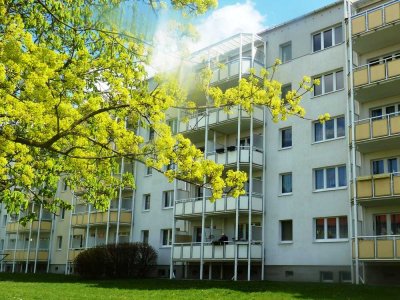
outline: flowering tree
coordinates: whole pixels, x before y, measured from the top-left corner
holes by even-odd
[[[170,128],[166,123],[166,110],[176,107],[196,109],[196,105],[186,99],[178,83],[173,80],[156,80],[156,88],[150,88],[145,67],[149,62],[150,49],[135,35],[119,31],[101,17],[107,10],[112,10],[125,0],[0,0],[0,201],[4,203],[8,211],[16,213],[28,207],[31,202],[37,203],[54,212],[60,207],[70,208],[69,204],[54,197],[61,177],[71,189],[84,191],[82,198],[99,209],[106,209],[119,187],[134,186],[134,179],[131,171],[120,177],[113,176],[118,170],[122,158],[129,161],[138,161],[163,173],[171,180],[176,178],[201,185],[205,183],[212,191],[212,200],[219,199],[225,191],[235,197],[242,194],[247,175],[239,171],[224,172],[224,167],[207,159],[190,141],[180,134],[173,135]],[[207,84],[203,84],[203,90],[213,101],[213,106],[222,106],[228,109],[234,105],[240,105],[249,112],[254,104],[265,106],[270,110],[274,120],[284,119],[289,115],[304,116],[304,110],[300,105],[301,96],[313,88],[309,78],[304,78],[298,89],[288,93],[285,99],[280,98],[281,84],[274,80],[266,70],[260,79],[254,76],[241,80],[238,86],[223,92],[217,88],[209,88]],[[216,0],[171,0],[169,5],[186,13],[202,13],[216,5]],[[140,127],[155,131],[155,138],[148,141],[136,131]],[[142,0],[156,10],[164,3],[154,0]],[[165,165],[176,165],[175,170],[166,170]]]

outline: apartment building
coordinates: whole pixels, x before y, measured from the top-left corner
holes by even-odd
[[[181,111],[171,111],[169,122],[174,131],[184,134],[203,150],[205,157],[225,165],[226,169],[247,171],[249,177],[245,194],[237,199],[225,197],[213,203],[208,201],[210,191],[179,181],[170,184],[163,176],[140,164],[121,161],[121,173],[129,169],[136,177],[136,189],[120,190],[116,199],[111,200],[109,212],[99,212],[79,202],[79,191],[72,192],[63,183],[59,183],[58,195],[74,204],[74,211],[60,211],[56,217],[36,207],[29,208],[39,212],[39,220],[24,227],[2,209],[0,218],[0,250],[5,256],[0,265],[2,272],[55,272],[68,274],[73,272],[73,259],[81,250],[102,244],[135,241],[149,242],[159,253],[157,275],[161,277],[210,279],[319,281],[328,282],[399,282],[400,238],[400,180],[398,176],[400,154],[398,137],[400,132],[400,1],[337,1],[337,2],[280,25],[255,34],[239,34],[194,53],[191,59],[194,64],[182,66],[182,76],[187,84],[188,73],[194,74],[206,66],[214,68],[211,83],[224,89],[234,86],[254,68],[257,77],[261,69],[271,67],[277,57],[283,61],[274,77],[283,83],[282,93],[295,89],[305,74],[322,83],[304,97],[302,104],[307,111],[306,118],[290,117],[286,122],[273,123],[266,109],[255,106],[251,115],[236,106],[229,115],[222,109],[209,109],[188,115]],[[213,103],[210,99],[191,88],[190,95],[198,104]],[[332,119],[322,124],[317,121],[319,114],[329,113]],[[152,139],[152,133],[140,128],[142,136]]]

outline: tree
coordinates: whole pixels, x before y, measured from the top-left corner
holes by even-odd
[[[196,105],[186,99],[184,92],[176,81],[158,77],[154,79],[155,85],[150,87],[146,70],[151,50],[137,35],[118,30],[104,17],[125,0],[0,0],[0,198],[9,212],[16,213],[27,208],[30,203],[40,204],[54,213],[60,208],[72,208],[69,204],[54,197],[60,177],[74,190],[83,190],[82,199],[100,209],[106,209],[119,187],[134,186],[132,173],[127,172],[120,178],[113,176],[119,169],[122,159],[141,162],[163,173],[171,180],[176,178],[212,188],[212,200],[219,199],[225,191],[236,197],[241,194],[248,175],[239,171],[224,172],[223,167],[207,159],[190,141],[179,134],[173,135],[170,128],[166,123],[166,111],[171,108],[197,109]],[[212,105],[228,108],[238,104],[250,112],[253,104],[269,107],[274,120],[285,119],[287,115],[304,116],[304,110],[300,105],[301,95],[313,88],[309,78],[304,78],[298,89],[288,93],[285,99],[280,99],[281,85],[265,71],[261,80],[254,76],[241,80],[238,86],[223,92],[217,88],[209,88],[207,82],[211,71],[205,70],[202,90],[213,100]],[[171,0],[170,5],[187,13],[201,13],[217,5],[216,0]],[[155,139],[148,141],[136,131],[140,127],[155,130]],[[156,10],[163,4],[156,0],[142,0]],[[177,169],[165,170],[165,166],[175,164]],[[23,221],[36,216],[30,214]]]

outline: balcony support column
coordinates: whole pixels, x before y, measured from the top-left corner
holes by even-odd
[[[32,231],[32,226],[33,222],[30,222],[30,227],[28,240],[28,244],[27,255],[26,260],[25,273],[28,273],[28,269],[29,259],[31,245]],[[33,214],[34,210],[34,204],[35,206],[34,202],[32,205],[31,211]]]
[[[69,273],[69,262],[68,264],[69,258],[69,254],[71,247],[71,238],[72,220],[72,214],[73,210],[71,208],[70,214],[70,218],[68,234],[67,252],[66,258],[65,269],[65,275],[68,275]],[[72,204],[77,201],[76,200],[75,194],[73,191],[72,193]]]
[[[15,244],[14,249],[13,258],[12,269],[12,273],[16,272],[15,271],[16,257],[17,246],[18,244],[19,231],[20,223],[19,224],[20,218],[20,214],[18,214],[18,220],[16,232]]]
[[[116,244],[120,243],[119,242],[120,221],[121,214],[122,198],[122,187],[119,188],[118,206],[117,217],[116,236]],[[122,182],[122,178],[124,171],[124,159],[122,156],[121,161],[120,179]],[[126,128],[126,123],[125,126]]]
[[[88,220],[86,226],[86,234],[85,245],[85,249],[88,249],[88,244],[90,228],[91,209],[91,205],[88,205]]]
[[[175,277],[173,270],[174,268],[174,263],[173,261],[175,244],[176,224],[175,213],[176,209],[177,193],[177,186],[178,184],[177,179],[174,179],[174,186],[173,205],[173,219],[171,233],[172,234],[171,243],[170,263],[170,270],[169,275],[170,279],[174,279]],[[182,253],[182,248],[180,249],[181,253]],[[186,265],[185,267],[185,273],[186,271]],[[176,165],[175,168],[176,170]],[[186,279],[186,274],[185,277]]]
[[[247,280],[250,281],[251,279],[251,253],[252,231],[252,206],[253,184],[253,157],[254,135],[253,124],[254,122],[253,117],[253,113],[251,113],[250,118],[250,155],[249,160],[250,164],[249,175],[249,183],[248,206],[248,261]]]
[[[349,96],[348,107],[348,111],[350,115],[351,123],[351,130],[352,134],[351,145],[351,153],[349,158],[349,162],[351,167],[351,176],[353,183],[353,195],[354,195],[352,211],[350,215],[352,218],[349,223],[350,223],[350,228],[353,227],[354,237],[355,270],[354,272],[352,271],[352,281],[359,285],[359,256],[358,227],[358,213],[357,204],[356,171],[357,171],[356,164],[355,132],[355,120],[354,113],[355,115],[354,89],[353,66],[353,57],[352,36],[351,5],[351,1],[345,1],[345,6],[347,3],[347,14],[348,18],[347,43],[346,60],[348,63],[346,64],[347,72],[350,77],[350,85],[348,88]],[[351,262],[352,269],[353,269],[353,263]],[[354,218],[354,224],[352,223]]]
[[[42,204],[40,205],[39,216],[37,232],[36,246],[35,253],[34,268],[33,273],[36,273],[37,264],[40,238],[41,225],[43,213],[43,206]]]

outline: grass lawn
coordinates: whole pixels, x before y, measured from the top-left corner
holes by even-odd
[[[100,281],[85,281],[73,276],[53,275],[32,275],[0,273],[0,299],[14,300],[37,299],[43,300],[52,299],[94,299],[98,300],[103,299],[154,299],[167,300],[192,299],[196,300],[209,299],[320,299],[399,299],[400,287],[382,286],[358,286],[347,284],[295,283],[269,282],[264,281],[252,282],[211,281],[184,281],[161,279],[124,280]]]

